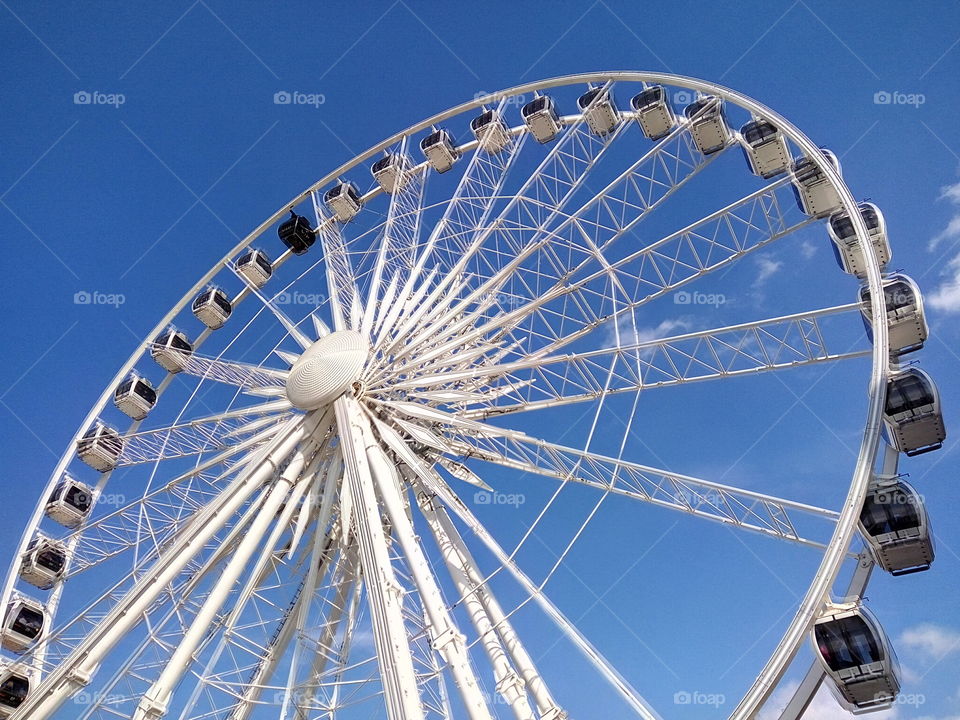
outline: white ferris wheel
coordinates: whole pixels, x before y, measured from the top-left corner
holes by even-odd
[[[705,81],[656,73],[606,72],[556,78],[477,98],[401,131],[324,176],[263,222],[199,279],[132,354],[86,417],[49,480],[13,554],[3,589],[0,717],[27,720],[334,718],[551,720],[586,715],[581,670],[613,695],[604,717],[672,717],[643,698],[643,668],[616,664],[565,609],[548,582],[595,524],[600,501],[688,516],[690,529],[720,523],[756,542],[791,544],[817,556],[794,610],[729,717],[754,718],[808,646],[816,659],[781,717],[798,718],[823,682],[849,710],[889,708],[901,687],[893,649],[861,598],[873,567],[898,575],[928,569],[934,556],[926,510],[898,468],[898,459],[938,448],[945,435],[936,388],[923,370],[903,363],[927,338],[921,294],[911,278],[887,269],[891,254],[883,215],[873,203],[858,203],[843,182],[839,162],[776,112],[737,92]],[[659,467],[630,432],[646,401],[693,383],[706,390],[845,363],[861,368],[859,394],[867,393],[857,456],[835,474],[846,497],[831,507],[781,498],[776,487],[737,487],[682,467]],[[831,292],[789,294],[793,309],[731,324],[651,334],[640,329],[647,319],[678,312],[676,293],[721,288],[757,251],[807,231],[835,250],[823,280],[847,300],[820,304]],[[527,527],[481,510],[534,485],[547,489]],[[524,568],[522,549],[545,526],[560,527],[550,562]],[[559,671],[531,649],[544,632],[559,638],[576,673]],[[724,422],[748,428],[752,412],[746,402],[723,408]],[[556,509],[570,492],[579,492],[580,514]]]

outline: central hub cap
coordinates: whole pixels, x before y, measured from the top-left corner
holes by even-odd
[[[293,406],[303,410],[315,410],[332,402],[358,381],[369,354],[369,345],[360,333],[349,329],[332,333],[320,339],[303,352],[290,370],[286,383],[286,395]]]

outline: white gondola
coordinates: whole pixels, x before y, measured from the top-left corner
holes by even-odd
[[[791,161],[791,157],[784,134],[770,121],[762,119],[757,119],[746,123],[739,132],[741,146],[750,168],[753,173],[765,179],[769,179],[787,170]]]
[[[420,147],[431,167],[439,173],[444,173],[451,169],[458,158],[460,154],[449,132],[441,128],[434,131],[420,142]]]
[[[946,436],[938,391],[929,374],[917,368],[908,368],[890,376],[888,380],[884,419],[889,438],[898,450],[911,457],[941,448]]]
[[[371,172],[375,180],[384,191],[391,194],[398,191],[404,187],[409,177],[411,162],[408,156],[400,154],[391,153],[380,159],[372,165]]]
[[[803,157],[793,162],[791,167],[792,183],[793,190],[799,207],[806,215],[817,218],[825,217],[835,211],[841,204],[841,199],[837,191],[817,165],[809,158]],[[839,161],[835,154],[826,149],[821,149],[838,174],[842,174]]]
[[[290,217],[278,226],[278,237],[294,254],[299,255],[306,253],[316,240],[316,233],[306,217],[298,215],[290,209]]]
[[[632,98],[631,106],[635,112],[637,121],[646,137],[652,140],[658,140],[666,136],[677,124],[676,116],[667,98],[665,88],[660,85],[654,85],[647,88]]]
[[[236,262],[236,271],[252,285],[257,288],[263,287],[271,277],[273,270],[271,261],[264,251],[254,248],[250,248],[245,251]]]
[[[889,347],[892,355],[898,356],[918,350],[922,348],[928,336],[928,328],[925,318],[922,295],[916,283],[906,275],[893,274],[883,279],[883,285],[888,329]],[[864,323],[869,337],[873,340],[872,316],[869,285],[863,285],[859,292]]]
[[[552,141],[559,133],[562,126],[553,100],[550,96],[539,95],[521,107],[521,117],[530,132],[540,144]]]
[[[221,288],[211,287],[200,293],[194,300],[192,304],[192,312],[204,325],[213,330],[221,328],[230,316],[232,312],[232,304],[228,296]]]
[[[685,108],[684,114],[690,123],[691,133],[694,141],[701,153],[708,155],[715,153],[723,149],[731,139],[732,134],[726,120],[722,99],[714,96],[706,96],[698,99]]]
[[[45,630],[46,620],[46,615],[44,607],[39,601],[20,595],[12,598],[8,605],[4,619],[2,635],[2,647],[16,653],[21,653],[26,651],[39,640]]]
[[[67,556],[67,548],[64,542],[38,534],[31,542],[21,559],[20,576],[24,581],[41,589],[48,589],[62,578],[66,564]]]
[[[589,127],[593,133],[602,136],[611,133],[620,122],[620,113],[616,106],[613,95],[608,89],[600,87],[590,89],[578,98],[577,103]]]
[[[895,576],[927,570],[933,562],[935,553],[926,510],[920,497],[913,487],[896,476],[875,478],[871,484],[860,517],[861,533],[868,543],[877,562],[884,570]]]
[[[188,340],[185,334],[172,328],[170,328],[159,335],[152,344],[150,351],[152,358],[164,369],[172,373],[178,373],[186,367],[193,353],[193,346]]]
[[[97,420],[77,443],[77,452],[79,459],[97,471],[106,472],[115,468],[123,449],[123,439],[117,430]]]
[[[851,220],[847,213],[841,210],[831,215],[828,226],[829,235],[833,243],[834,252],[838,263],[844,271],[862,278],[866,277],[866,263]],[[858,203],[858,208],[867,227],[877,260],[881,268],[890,261],[891,251],[886,230],[885,219],[877,206],[868,202]]]
[[[324,202],[337,221],[345,223],[353,219],[360,211],[362,207],[362,198],[356,186],[350,182],[341,182],[327,191],[324,196]]]
[[[26,701],[31,689],[31,677],[29,669],[22,663],[0,662],[0,718],[8,718]]]
[[[478,142],[481,149],[490,154],[500,153],[508,145],[510,138],[509,129],[500,114],[494,110],[485,110],[483,113],[473,118],[470,124],[471,130]]]
[[[157,392],[149,381],[133,372],[128,378],[117,387],[114,394],[114,403],[117,408],[133,420],[143,420],[155,406],[157,402]]]
[[[46,515],[56,522],[71,529],[78,527],[89,514],[92,506],[93,498],[93,488],[76,480],[66,473],[55,488],[47,502],[45,509]]]
[[[830,606],[815,623],[812,634],[815,653],[830,682],[831,689],[840,703],[853,712],[865,712],[884,708],[893,704],[900,689],[899,667],[890,643],[878,622],[858,602]]]

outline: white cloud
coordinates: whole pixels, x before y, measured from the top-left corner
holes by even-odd
[[[768,256],[757,256],[756,261],[758,268],[758,272],[756,284],[761,285],[778,272],[783,266],[783,261],[774,260]]]
[[[948,262],[944,274],[946,278],[941,284],[927,299],[927,303],[933,308],[946,312],[960,312],[960,254]]]
[[[898,639],[897,646],[910,650],[935,662],[949,654],[960,651],[960,633],[950,628],[929,623],[924,623],[905,630]]]
[[[817,245],[809,240],[804,240],[800,247],[801,256],[806,260],[812,259],[817,251]]]
[[[943,187],[939,198],[941,200],[945,199],[958,208],[945,229],[936,235],[930,242],[928,246],[929,250],[935,250],[938,245],[942,242],[960,237],[960,182]]]
[[[860,717],[845,710],[840,706],[825,684],[820,687],[803,716],[803,720],[841,720]],[[757,720],[777,720],[800,684],[796,681],[792,681],[785,684],[775,691],[766,706],[757,716]],[[869,719],[874,720],[897,720],[899,716],[897,707],[891,709],[869,714]]]

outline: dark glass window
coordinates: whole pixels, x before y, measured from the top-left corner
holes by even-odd
[[[879,214],[872,205],[862,204],[859,207],[862,217],[869,230],[873,231],[878,229],[880,224]]]
[[[12,708],[17,708],[24,702],[29,692],[29,681],[24,677],[17,675],[9,675],[0,685],[0,705]]]
[[[36,564],[47,569],[54,573],[59,573],[63,568],[65,564],[65,554],[60,550],[53,547],[42,547],[36,555]]]
[[[589,90],[578,98],[578,105],[581,109],[585,109],[603,92],[603,88],[596,88]],[[599,101],[603,103],[603,100]]]
[[[439,144],[452,145],[449,135],[445,130],[441,129],[429,135],[421,141],[420,146],[422,150],[425,150]]]
[[[13,631],[31,640],[35,639],[39,636],[43,629],[44,617],[42,613],[34,609],[26,607],[21,607],[11,627]]]
[[[846,618],[820,623],[815,626],[815,637],[820,652],[830,669],[836,671],[852,668],[884,660],[877,637],[863,618],[858,615]]]
[[[372,168],[372,172],[376,173],[390,166],[394,160],[394,156],[389,155],[382,158],[375,163]]]
[[[228,316],[232,313],[232,306],[229,300],[223,292],[218,290],[213,296],[214,303]]]
[[[548,107],[552,109],[552,105],[548,96],[540,96],[523,106],[521,113],[523,117],[529,117],[529,116],[547,109]]]
[[[266,257],[263,253],[257,253],[255,257],[258,265],[265,273],[269,277],[272,273],[272,264]]]
[[[638,94],[632,99],[631,104],[635,110],[643,110],[654,105],[660,104],[665,102],[665,94],[664,89],[661,85],[656,85],[646,89]]]
[[[88,490],[79,486],[74,484],[70,484],[67,489],[63,497],[64,503],[85,514],[90,509],[92,499]]]
[[[173,335],[170,346],[175,349],[180,350],[188,354],[192,352],[192,345],[183,338],[183,336],[178,333]]]
[[[157,399],[157,394],[154,388],[141,379],[136,383],[134,391],[136,395],[144,399],[151,406],[155,404]]]
[[[861,512],[861,521],[868,534],[875,537],[879,535],[906,530],[915,529],[920,526],[920,519],[915,505],[916,499],[913,493],[908,492],[903,486],[898,485],[882,492],[868,496]]]
[[[128,394],[130,390],[133,385],[133,379],[129,379],[120,384],[115,393],[115,397],[122,397]]]
[[[492,111],[487,111],[476,117],[471,120],[471,129],[475,131],[480,130],[493,122],[496,114]]]
[[[755,145],[769,138],[776,136],[778,131],[776,127],[768,121],[764,120],[760,120],[751,122],[744,126],[741,131],[745,141],[751,145]]]
[[[888,383],[887,389],[886,412],[889,416],[915,409],[933,403],[934,399],[932,390],[923,377],[917,374],[909,373],[896,378]]]

